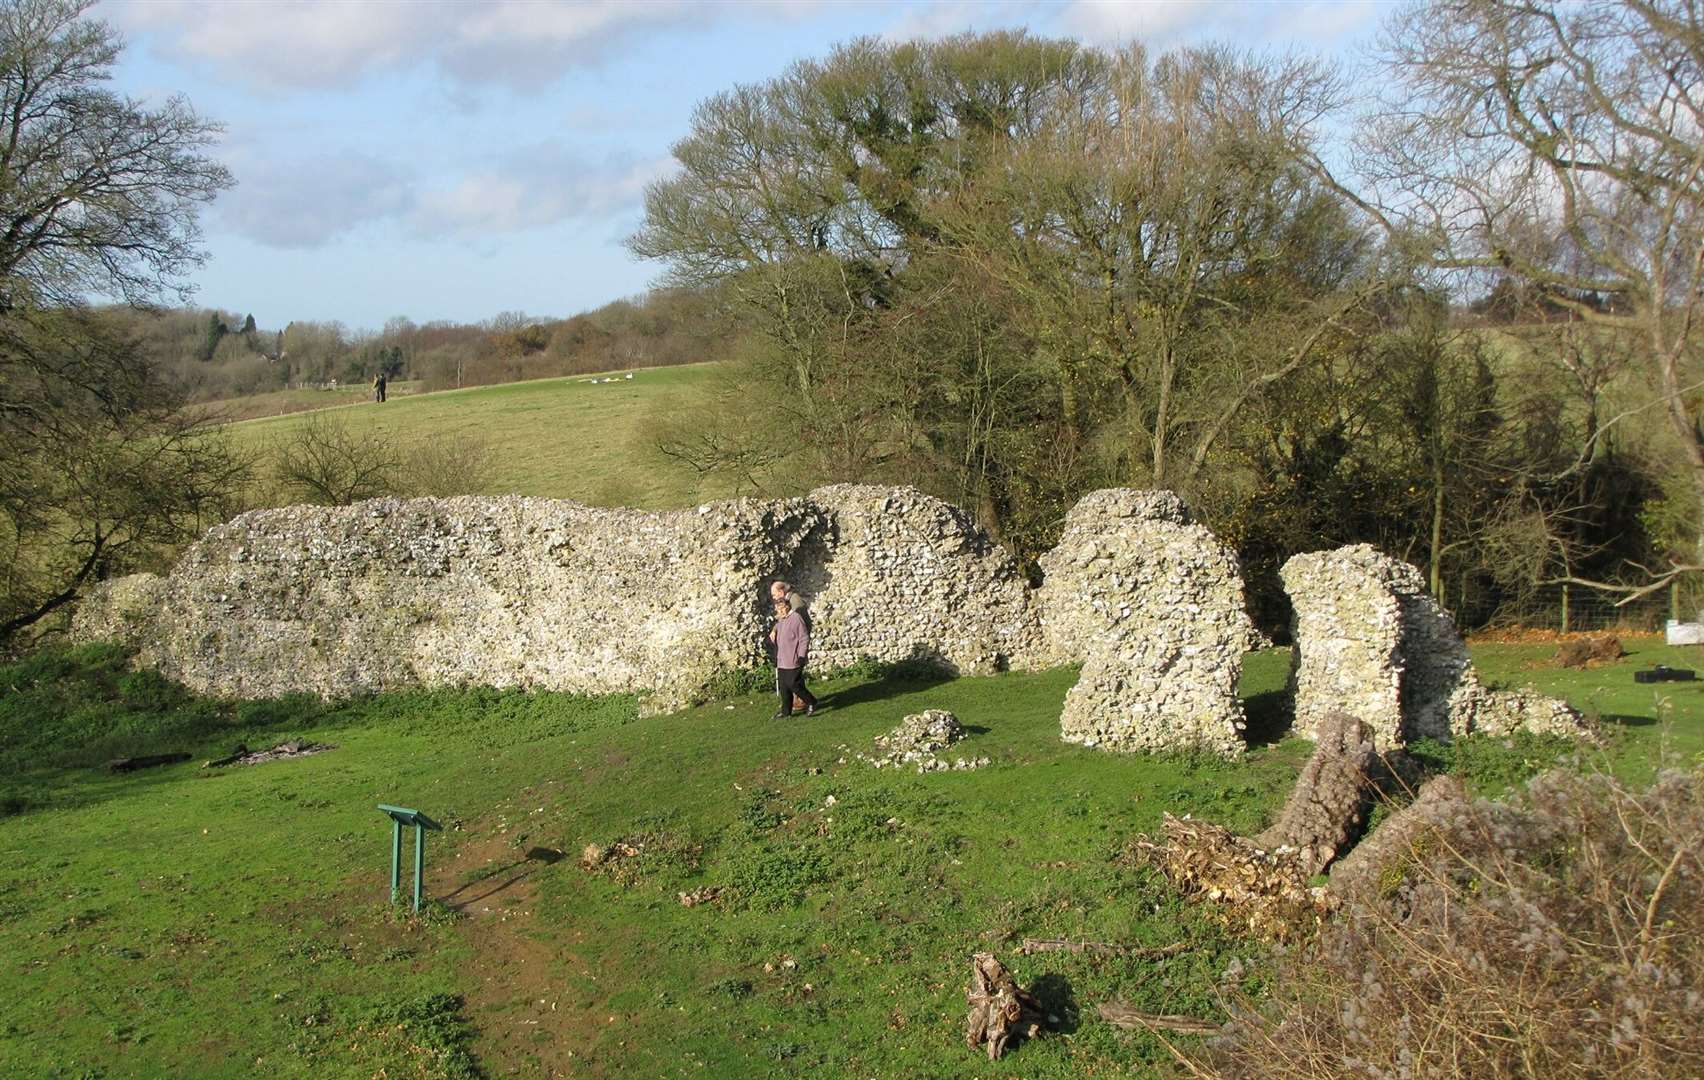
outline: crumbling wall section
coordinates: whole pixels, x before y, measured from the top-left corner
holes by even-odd
[[[536,687],[589,693],[648,692],[658,708],[681,704],[721,672],[759,663],[765,615],[753,580],[775,576],[807,537],[825,528],[824,515],[806,500],[744,501],[664,514],[595,509],[556,500],[507,497],[371,501],[347,507],[297,507],[251,512],[210,531],[165,578],[130,577],[100,590],[78,609],[74,632],[129,641],[142,661],[202,692],[257,697],[304,691],[336,696],[411,686],[479,685]]]
[[[909,488],[845,484],[819,488],[808,499],[824,519],[824,527],[801,545],[785,574],[808,597],[812,628],[812,665],[822,670],[846,666],[865,656],[885,661],[924,660],[963,674],[986,674],[1002,670],[1033,652],[1036,627],[1028,586],[1016,561],[957,507]]]
[[[1430,597],[1418,569],[1364,544],[1292,557],[1279,572],[1294,608],[1291,687],[1296,731],[1313,737],[1331,712],[1341,710],[1367,722],[1380,749],[1391,749],[1419,737],[1449,738],[1476,732],[1502,734],[1518,729],[1581,735],[1588,731],[1580,716],[1565,703],[1528,691],[1493,691],[1482,684],[1450,615]]]
[[[1108,489],[1086,495],[1068,514],[1060,543],[1039,561],[1045,578],[1036,596],[1041,631],[1032,666],[1082,661],[1081,679],[1067,694],[1061,719],[1063,738],[1102,749],[1125,751],[1193,748],[1234,755],[1243,749],[1244,714],[1237,693],[1243,655],[1255,635],[1246,613],[1240,569],[1235,554],[1203,527],[1193,523],[1182,501],[1173,492]]]

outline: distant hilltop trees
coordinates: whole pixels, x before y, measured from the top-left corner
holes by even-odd
[[[713,298],[702,292],[670,289],[622,300],[564,319],[539,318],[511,311],[476,324],[392,318],[379,332],[352,330],[339,322],[296,320],[281,329],[259,328],[253,314],[190,308],[107,308],[101,313],[138,342],[156,368],[183,385],[195,401],[225,400],[287,389],[365,383],[381,372],[390,380],[417,379],[428,389],[444,389],[644,366],[663,366],[726,358],[734,348],[733,335],[717,317]]]

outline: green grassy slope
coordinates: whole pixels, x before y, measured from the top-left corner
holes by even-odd
[[[396,694],[327,706],[305,698],[255,704],[196,701],[97,647],[0,671],[0,1014],[0,1076],[454,1076],[565,1073],[595,1076],[1004,1076],[1151,1075],[1167,1071],[1167,1052],[1152,1037],[1119,1035],[1093,1017],[1094,1004],[1117,998],[1149,1011],[1212,1015],[1212,987],[1231,960],[1256,950],[1120,855],[1167,810],[1253,830],[1279,806],[1308,747],[1296,739],[1261,746],[1240,761],[1110,756],[1060,743],[1056,717],[1072,671],[939,682],[866,674],[821,687],[832,708],[809,721],[769,722],[772,702],[759,695],[638,722],[629,700],[481,691]],[[1630,672],[1651,662],[1685,663],[1695,654],[1635,640],[1627,662],[1578,675],[1534,665],[1537,648],[1481,645],[1474,654],[1489,676],[1562,691],[1608,718],[1613,741],[1599,759],[1621,770],[1645,770],[1661,746],[1692,762],[1704,751],[1704,684],[1637,687]],[[1045,999],[1061,1029],[995,1066],[961,1044],[968,953],[992,947]],[[927,775],[870,768],[850,757],[908,712],[950,708],[972,729],[962,751],[994,759],[984,770]],[[376,802],[419,806],[450,826],[428,841],[428,918],[408,920],[385,905],[389,828]],[[337,745],[323,755],[223,771],[183,764],[115,778],[97,768],[106,758],[143,750],[189,750],[199,759],[293,734]],[[1472,740],[1441,756],[1487,791],[1521,780],[1563,751],[1545,740]],[[1192,946],[1165,960],[1012,951],[1023,936]],[[1285,653],[1251,655],[1243,689],[1258,716],[1270,718],[1284,683]],[[631,851],[587,871],[577,861],[586,844]],[[718,899],[686,908],[678,894],[716,886]]]
[[[566,498],[597,505],[622,505],[653,509],[685,506],[723,493],[700,493],[689,470],[650,451],[650,420],[661,413],[698,408],[718,365],[700,364],[635,371],[630,381],[617,372],[614,382],[593,384],[590,377],[577,376],[397,397],[381,405],[366,401],[333,410],[332,415],[356,430],[377,430],[402,449],[428,439],[473,437],[490,446],[492,466],[484,494],[515,494]],[[237,422],[230,428],[238,446],[261,451],[306,423],[308,413]]]
[[[334,389],[305,388],[273,391],[208,402],[200,406],[222,420],[237,421],[259,418],[269,418],[306,411],[367,403],[371,401],[372,391],[368,385],[350,384]],[[419,381],[393,381],[387,384],[387,396],[393,400],[419,393],[422,385]]]

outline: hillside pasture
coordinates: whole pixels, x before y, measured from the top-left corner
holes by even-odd
[[[495,495],[510,494],[570,499],[592,505],[661,509],[682,507],[726,493],[701,489],[691,471],[655,452],[650,437],[658,417],[701,407],[718,367],[714,363],[547,379],[396,397],[379,405],[366,396],[326,413],[355,432],[375,432],[404,454],[428,441],[476,443],[487,453],[488,468],[481,489],[467,494]],[[313,414],[301,412],[234,423],[229,428],[237,447],[259,455],[263,476],[276,445],[291,438]]]

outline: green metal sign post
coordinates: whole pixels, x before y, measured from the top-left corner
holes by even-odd
[[[391,903],[396,901],[400,882],[402,831],[405,824],[415,826],[415,846],[413,912],[418,913],[421,902],[423,875],[424,832],[428,830],[441,831],[442,826],[420,811],[386,804],[378,804],[378,808],[389,816],[393,823],[393,840],[391,856]]]

